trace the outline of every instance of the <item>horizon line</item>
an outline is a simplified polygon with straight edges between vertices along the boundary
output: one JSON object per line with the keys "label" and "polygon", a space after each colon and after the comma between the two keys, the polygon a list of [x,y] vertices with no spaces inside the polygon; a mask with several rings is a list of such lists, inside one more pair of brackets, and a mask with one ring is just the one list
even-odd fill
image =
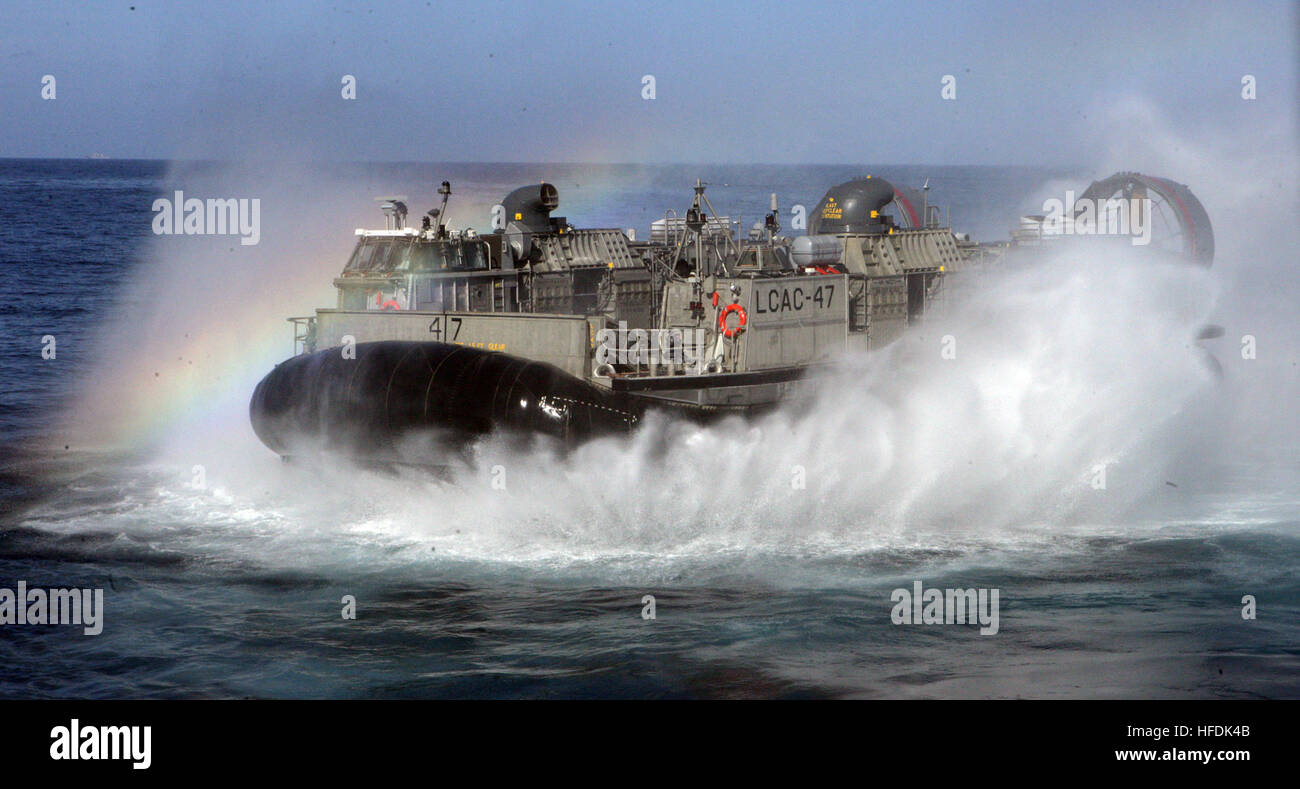
{"label": "horizon line", "polygon": [[279,158],[257,159],[207,158],[164,158],[79,155],[75,156],[0,156],[0,161],[94,161],[217,164],[243,163],[252,164],[284,163],[317,164],[496,165],[595,166],[613,167],[726,166],[827,167],[973,167],[995,169],[1087,169],[1084,164],[1024,164],[880,162],[868,164],[861,161],[850,162],[714,161],[630,161],[624,162],[557,160],[422,160],[400,159],[289,159]]}

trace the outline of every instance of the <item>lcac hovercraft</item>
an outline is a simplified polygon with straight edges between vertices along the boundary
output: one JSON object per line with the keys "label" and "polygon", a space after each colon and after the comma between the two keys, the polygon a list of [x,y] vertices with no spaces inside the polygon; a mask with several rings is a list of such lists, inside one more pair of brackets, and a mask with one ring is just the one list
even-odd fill
{"label": "lcac hovercraft", "polygon": [[881,347],[897,338],[944,294],[948,278],[1064,239],[1080,205],[1132,204],[1147,213],[1143,225],[1157,230],[1149,251],[1208,266],[1213,259],[1214,237],[1205,209],[1185,185],[1136,173],[1120,173],[1093,183],[1066,216],[1025,216],[1009,242],[978,244],[944,226],[927,192],[867,176],[832,187],[815,207],[806,236],[781,235],[775,194],[767,218],[743,235],[728,217],[716,215],[699,181],[684,215],[668,212],[642,241],[622,229],[580,229],[557,215],[559,192],[548,182],[515,189],[502,201],[504,226],[489,233],[449,230],[443,220],[452,187],[443,181],[441,207],[429,211],[420,229],[409,227],[403,199],[385,199],[386,228],[357,231],[357,245],[336,280],[338,304],[295,319],[295,356],[278,365],[258,385],[249,404],[253,429],[264,444],[285,458],[310,448],[373,456],[391,454],[406,435],[421,434],[455,445],[494,431],[555,437],[569,446],[595,436],[631,431],[653,409],[701,420],[766,408],[798,394],[805,378],[844,354]]}

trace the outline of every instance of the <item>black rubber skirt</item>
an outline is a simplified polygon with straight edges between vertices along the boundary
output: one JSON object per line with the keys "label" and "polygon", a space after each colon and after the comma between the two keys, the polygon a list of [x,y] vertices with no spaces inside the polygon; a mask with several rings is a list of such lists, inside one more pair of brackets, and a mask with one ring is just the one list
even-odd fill
{"label": "black rubber skirt", "polygon": [[642,407],[636,398],[610,393],[547,364],[499,353],[444,343],[384,341],[355,345],[355,358],[346,358],[340,347],[294,357],[276,366],[256,387],[250,403],[250,419],[257,436],[271,450],[285,457],[300,453],[304,447],[363,454],[388,454],[402,437],[417,431],[445,441],[463,442],[493,431],[553,436],[570,445],[592,437],[630,431],[642,416]]}

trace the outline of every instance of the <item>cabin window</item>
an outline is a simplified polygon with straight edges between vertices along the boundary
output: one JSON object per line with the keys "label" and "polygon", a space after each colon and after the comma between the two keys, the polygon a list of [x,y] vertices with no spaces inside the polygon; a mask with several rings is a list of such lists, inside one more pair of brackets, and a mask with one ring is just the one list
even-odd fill
{"label": "cabin window", "polygon": [[410,268],[412,272],[458,270],[475,270],[488,268],[484,244],[474,241],[463,243],[439,241],[435,242],[418,243],[413,247],[410,256]]}
{"label": "cabin window", "polygon": [[388,265],[391,270],[406,271],[409,269],[411,262],[411,256],[412,244],[399,242],[395,242],[392,246],[392,250],[388,261]]}
{"label": "cabin window", "polygon": [[794,270],[794,266],[791,259],[789,249],[782,246],[772,248],[772,253],[776,263],[777,267],[783,270],[790,271]]}
{"label": "cabin window", "polygon": [[392,269],[390,258],[394,248],[392,243],[380,243],[375,245],[375,251],[370,263],[369,270],[377,272],[382,271],[387,271]]}
{"label": "cabin window", "polygon": [[389,270],[389,257],[393,250],[393,243],[387,240],[363,239],[358,245],[344,271],[357,271],[361,272]]}
{"label": "cabin window", "polygon": [[485,245],[478,243],[470,243],[462,246],[464,267],[470,269],[484,269],[488,267],[485,255]]}
{"label": "cabin window", "polygon": [[449,266],[445,252],[445,245],[441,243],[417,243],[412,249],[410,257],[410,264],[411,270],[416,272],[444,270]]}

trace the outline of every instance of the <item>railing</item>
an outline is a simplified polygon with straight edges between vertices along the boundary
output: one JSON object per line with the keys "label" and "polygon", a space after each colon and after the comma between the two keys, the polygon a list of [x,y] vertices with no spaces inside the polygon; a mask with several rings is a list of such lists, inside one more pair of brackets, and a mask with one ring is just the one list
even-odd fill
{"label": "railing", "polygon": [[293,356],[314,352],[316,335],[316,318],[312,315],[302,317],[291,317],[286,319],[294,325],[293,350]]}

